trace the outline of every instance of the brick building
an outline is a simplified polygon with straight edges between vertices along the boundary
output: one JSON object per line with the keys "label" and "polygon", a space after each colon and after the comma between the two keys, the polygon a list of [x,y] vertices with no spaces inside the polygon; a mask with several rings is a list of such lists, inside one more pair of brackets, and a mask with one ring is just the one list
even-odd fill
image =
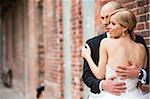
{"label": "brick building", "polygon": [[[36,95],[36,89],[41,83],[45,82],[45,89],[43,99],[81,99],[86,98],[88,93],[88,89],[84,85],[81,78],[82,72],[82,59],[80,54],[80,50],[82,45],[87,39],[99,34],[97,32],[102,32],[102,28],[99,15],[99,11],[102,6],[109,1],[113,0],[0,0],[3,1],[1,8],[1,17],[0,22],[1,28],[0,37],[0,56],[0,66],[1,68],[0,73],[2,74],[9,70],[13,71],[12,72],[12,88],[21,94],[25,96],[26,99],[35,99]],[[150,11],[149,12],[150,4],[147,0],[115,0],[121,3],[125,7],[130,8],[136,16],[138,23],[135,30],[135,33],[143,36],[150,51],[150,38],[149,34],[150,32],[149,27],[150,21],[149,17]]]}

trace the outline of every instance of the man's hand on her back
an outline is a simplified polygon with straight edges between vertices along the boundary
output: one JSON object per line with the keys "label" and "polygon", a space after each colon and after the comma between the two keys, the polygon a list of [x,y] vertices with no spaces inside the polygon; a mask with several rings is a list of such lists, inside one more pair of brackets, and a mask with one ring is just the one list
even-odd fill
{"label": "man's hand on her back", "polygon": [[136,64],[132,63],[134,62],[129,61],[129,65],[131,66],[118,66],[116,69],[117,74],[120,78],[120,79],[124,80],[124,79],[137,77],[138,79],[138,75],[140,72],[140,68],[137,67]]}
{"label": "man's hand on her back", "polygon": [[112,81],[117,77],[113,77],[109,79],[103,80],[102,84],[101,88],[102,86],[102,89],[106,91],[115,95],[119,95],[118,96],[122,94],[120,93],[124,93],[126,88],[125,86],[125,82],[118,82]]}
{"label": "man's hand on her back", "polygon": [[150,90],[150,86],[148,85],[143,85],[143,84],[140,86],[138,87],[145,93],[146,93],[150,92],[149,88]]}

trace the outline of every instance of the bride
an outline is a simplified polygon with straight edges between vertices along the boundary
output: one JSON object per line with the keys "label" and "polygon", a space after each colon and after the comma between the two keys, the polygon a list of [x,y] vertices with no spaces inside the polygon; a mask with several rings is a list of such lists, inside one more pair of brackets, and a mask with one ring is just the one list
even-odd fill
{"label": "bride", "polygon": [[92,59],[90,55],[90,47],[87,45],[85,45],[82,49],[82,57],[86,59],[89,65],[91,70],[95,76],[96,77],[100,79],[107,79],[113,76],[116,76],[115,82],[125,82],[126,84],[126,92],[122,94],[119,96],[117,96],[105,91],[102,91],[99,95],[88,98],[91,99],[134,99],[132,98],[139,99],[148,99],[148,94],[144,95],[143,94],[140,89],[137,88],[138,78],[134,78],[130,79],[122,80],[118,77],[115,71],[116,67],[117,66],[122,65],[129,66],[128,60],[131,60],[136,63],[136,65],[140,68],[145,68],[147,61],[147,57],[145,48],[142,44],[134,42],[134,38],[133,29],[135,28],[136,24],[136,19],[134,14],[129,10],[125,8],[124,8],[117,10],[112,13],[110,19],[110,23],[108,27],[109,29],[110,38],[105,38],[102,40],[100,48],[99,47],[100,53],[100,58],[98,66],[98,68],[95,64]]}

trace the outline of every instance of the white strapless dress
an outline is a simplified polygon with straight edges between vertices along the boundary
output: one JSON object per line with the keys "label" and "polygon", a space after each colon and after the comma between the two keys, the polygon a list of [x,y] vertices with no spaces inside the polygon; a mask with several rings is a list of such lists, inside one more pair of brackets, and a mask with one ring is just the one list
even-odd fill
{"label": "white strapless dress", "polygon": [[[125,80],[126,86],[127,88],[125,93],[124,93],[119,96],[117,96],[105,91],[103,91],[99,94],[95,94],[91,93],[89,97],[89,99],[149,99],[150,95],[150,93],[146,94],[143,94],[140,89],[139,89],[135,86],[137,86],[138,79],[136,78],[132,78],[134,79],[127,79]],[[110,67],[107,65],[106,68],[106,79],[112,77],[113,75],[117,75],[115,71]],[[116,79],[115,80],[116,82],[120,82],[121,81],[119,77]]]}

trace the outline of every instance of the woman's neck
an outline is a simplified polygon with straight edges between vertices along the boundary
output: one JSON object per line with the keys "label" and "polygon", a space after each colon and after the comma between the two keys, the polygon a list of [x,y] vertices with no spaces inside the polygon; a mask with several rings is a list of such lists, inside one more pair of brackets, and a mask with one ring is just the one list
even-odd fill
{"label": "woman's neck", "polygon": [[115,39],[125,39],[123,40],[127,39],[125,40],[129,39],[127,40],[132,40],[132,38],[130,34],[128,33],[124,34],[126,35],[122,35],[119,37],[115,37]]}
{"label": "woman's neck", "polygon": [[121,36],[120,38],[128,39],[132,39],[130,34],[128,33],[126,34]]}

